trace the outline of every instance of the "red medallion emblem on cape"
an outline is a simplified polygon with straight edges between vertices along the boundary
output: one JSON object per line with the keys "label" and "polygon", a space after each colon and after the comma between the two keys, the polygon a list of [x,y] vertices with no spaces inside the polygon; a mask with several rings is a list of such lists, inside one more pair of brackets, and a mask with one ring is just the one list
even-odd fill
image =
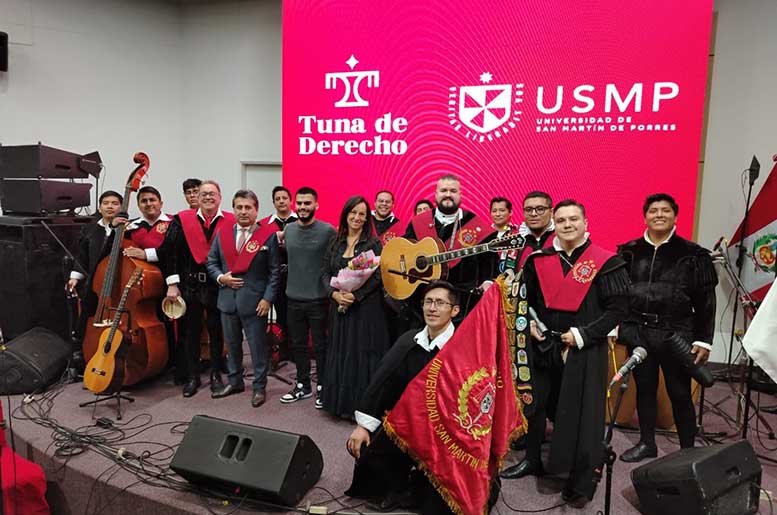
{"label": "red medallion emblem on cape", "polygon": [[235,231],[232,226],[228,231],[226,227],[219,232],[219,239],[221,248],[228,270],[234,274],[241,274],[246,272],[250,266],[253,259],[259,252],[264,245],[277,231],[277,226],[274,224],[267,224],[259,227],[255,230],[240,252],[236,251]]}
{"label": "red medallion emblem on cape", "polygon": [[596,275],[607,260],[614,256],[615,254],[591,243],[584,251],[570,271],[564,276],[560,260],[557,253],[537,255],[534,259],[536,269],[546,306],[550,309],[569,312],[576,312],[588,292]]}
{"label": "red medallion emblem on cape", "polygon": [[206,262],[208,253],[214,236],[224,227],[232,228],[235,222],[234,215],[230,212],[222,212],[222,217],[213,220],[214,223],[218,223],[218,227],[213,232],[210,240],[206,239],[205,235],[196,210],[191,209],[182,211],[178,214],[189,249],[195,261],[199,264],[203,264]]}
{"label": "red medallion emblem on cape", "polygon": [[[486,223],[476,215],[451,235],[454,239],[452,247],[451,246],[450,240],[443,242],[446,250],[455,250],[474,246],[480,243],[493,232],[490,228],[490,224]],[[426,237],[430,237],[439,240],[435,227],[434,210],[428,210],[415,216],[411,221],[416,237],[417,242]],[[448,263],[448,269],[456,266],[462,259],[456,259]]]}
{"label": "red medallion emblem on cape", "polygon": [[491,287],[443,348],[408,385],[400,399],[385,419],[383,425],[389,437],[404,451],[416,461],[454,513],[461,515],[481,515],[486,513],[491,481],[499,471],[512,439],[524,433],[527,425],[513,387],[509,350],[500,287]]}
{"label": "red medallion emblem on cape", "polygon": [[147,229],[144,227],[137,227],[130,231],[129,236],[134,245],[142,249],[147,249],[151,248],[155,249],[159,248],[164,240],[170,221],[158,220],[151,228]]}

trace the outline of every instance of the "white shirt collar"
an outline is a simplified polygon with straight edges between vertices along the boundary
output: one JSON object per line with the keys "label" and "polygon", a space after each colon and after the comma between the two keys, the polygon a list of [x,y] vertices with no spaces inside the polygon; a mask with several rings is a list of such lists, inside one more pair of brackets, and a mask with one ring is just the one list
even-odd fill
{"label": "white shirt collar", "polygon": [[150,221],[142,216],[138,218],[131,221],[128,225],[126,230],[133,230],[138,228],[140,223],[144,221],[153,227],[156,223],[160,221],[167,222],[171,221],[171,218],[166,214],[163,211],[158,218],[152,221]]}
{"label": "white shirt collar", "polygon": [[463,215],[462,209],[460,207],[456,213],[450,214],[451,215],[443,214],[439,209],[435,207],[434,218],[440,222],[444,225],[447,225],[454,222],[457,218],[460,219]]}
{"label": "white shirt collar", "polygon": [[[258,228],[258,224],[256,221],[253,225],[247,228],[248,232],[249,235],[253,234],[253,232]],[[237,231],[239,231],[244,228],[237,223],[236,222],[234,226],[236,230]]]}
{"label": "white shirt collar", "polygon": [[443,347],[454,334],[455,328],[453,323],[449,322],[445,330],[436,337],[430,341],[429,338],[428,326],[415,335],[414,339],[416,343],[429,353],[435,348],[442,349]]}
{"label": "white shirt collar", "polygon": [[[197,212],[197,216],[203,220],[207,219],[206,218],[202,212],[201,208],[198,208]],[[213,220],[214,220],[220,217],[223,217],[223,214],[220,208],[219,208],[213,218]]]}
{"label": "white shirt collar", "polygon": [[270,215],[268,219],[268,223],[274,223],[276,219],[277,220],[280,220],[284,222],[290,218],[293,217],[297,218],[295,217],[297,216],[295,212],[294,211],[290,211],[290,212],[286,219],[284,220],[277,216],[277,212]]}
{"label": "white shirt collar", "polygon": [[[554,236],[553,245],[554,249],[558,252],[562,252],[563,250],[560,243],[558,236]],[[586,231],[583,239],[581,243],[575,246],[574,250],[580,247],[586,243],[590,237],[590,233]]]}
{"label": "white shirt collar", "polygon": [[[527,226],[525,222],[522,222],[518,230],[520,235],[524,237],[532,233],[531,229]],[[549,225],[543,232],[544,235],[547,232],[551,232],[555,230],[554,222],[551,220]]]}
{"label": "white shirt collar", "polygon": [[388,220],[393,221],[395,217],[395,215],[392,211],[386,218],[382,219],[378,219],[377,216],[376,210],[371,210],[371,213],[377,222],[378,221]]}
{"label": "white shirt collar", "polygon": [[675,233],[676,229],[676,226],[674,226],[669,234],[666,239],[661,242],[657,244],[653,243],[651,239],[649,237],[647,229],[645,231],[643,236],[646,242],[647,242],[652,246],[657,247],[666,243],[672,238]]}

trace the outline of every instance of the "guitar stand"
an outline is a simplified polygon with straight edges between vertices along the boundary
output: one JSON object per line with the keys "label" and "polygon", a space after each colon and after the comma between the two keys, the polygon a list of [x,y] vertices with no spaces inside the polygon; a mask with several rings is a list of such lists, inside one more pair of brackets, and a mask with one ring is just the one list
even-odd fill
{"label": "guitar stand", "polygon": [[96,400],[81,402],[78,407],[93,406],[93,416],[97,404],[103,402],[115,399],[117,400],[116,413],[116,420],[122,420],[122,414],[121,403],[122,399],[128,402],[132,403],[136,400],[128,395],[123,394],[120,389],[118,392],[110,394],[95,394]]}

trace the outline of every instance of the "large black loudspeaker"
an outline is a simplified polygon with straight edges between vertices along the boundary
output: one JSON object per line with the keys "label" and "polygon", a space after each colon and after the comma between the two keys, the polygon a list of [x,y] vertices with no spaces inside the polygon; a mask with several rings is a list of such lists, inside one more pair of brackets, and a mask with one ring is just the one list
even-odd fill
{"label": "large black loudspeaker", "polygon": [[43,215],[76,209],[76,208],[90,205],[90,190],[92,185],[88,183],[73,183],[64,181],[40,179],[0,179],[0,205],[5,213],[22,213]]}
{"label": "large black loudspeaker", "polygon": [[0,32],[0,72],[8,72],[8,34],[4,32]]}
{"label": "large black loudspeaker", "polygon": [[173,459],[170,468],[190,482],[215,490],[226,490],[239,497],[246,496],[284,506],[295,506],[317,482],[323,469],[323,459],[320,450],[308,436],[263,428],[201,415],[193,418]]}
{"label": "large black loudspeaker", "polygon": [[681,450],[634,469],[631,474],[632,481],[640,501],[640,512],[646,515],[666,515],[672,513],[687,515],[740,515],[753,514],[758,511],[762,468],[749,442],[743,440],[735,443]]}
{"label": "large black loudspeaker", "polygon": [[45,223],[73,255],[77,253],[79,234],[84,224],[94,221],[88,217],[54,217],[42,218],[1,216],[0,221],[0,269],[2,276],[0,283],[0,326],[6,339],[11,339],[34,327],[41,326],[49,329],[65,339],[69,339],[69,327],[65,294],[65,285],[69,271],[63,268],[64,251],[54,237],[43,225]]}
{"label": "large black loudspeaker", "polygon": [[71,348],[62,338],[48,330],[41,328],[34,328],[7,343],[5,350],[0,349],[0,395],[30,393],[44,389],[61,377],[71,353]]}

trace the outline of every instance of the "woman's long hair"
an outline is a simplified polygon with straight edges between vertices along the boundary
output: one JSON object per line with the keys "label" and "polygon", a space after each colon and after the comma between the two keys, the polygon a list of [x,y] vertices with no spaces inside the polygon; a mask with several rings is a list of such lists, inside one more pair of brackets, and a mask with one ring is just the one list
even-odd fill
{"label": "woman's long hair", "polygon": [[362,203],[366,205],[366,220],[361,230],[360,239],[371,238],[374,234],[373,217],[372,217],[370,204],[363,196],[357,195],[349,198],[346,202],[341,212],[336,237],[333,246],[337,245],[346,239],[348,234],[348,225],[347,218],[350,212],[358,205]]}

